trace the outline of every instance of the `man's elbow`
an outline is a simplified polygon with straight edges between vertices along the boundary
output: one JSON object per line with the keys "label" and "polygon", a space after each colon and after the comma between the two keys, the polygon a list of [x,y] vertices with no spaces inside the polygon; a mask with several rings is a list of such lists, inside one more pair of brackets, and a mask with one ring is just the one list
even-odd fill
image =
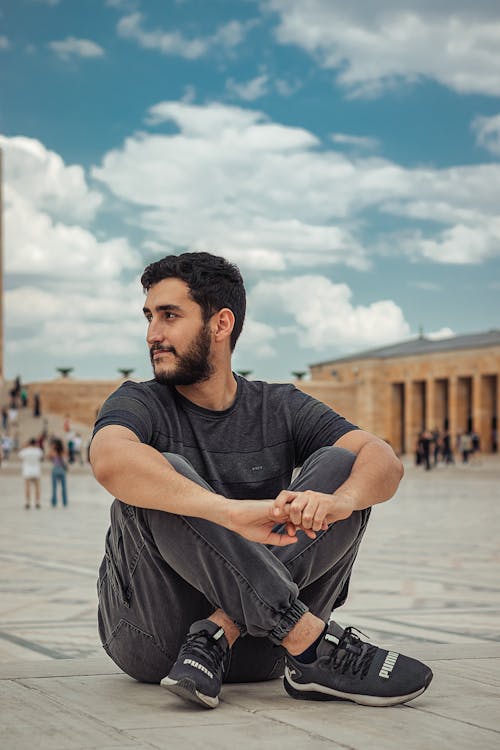
{"label": "man's elbow", "polygon": [[404,475],[404,467],[402,462],[397,455],[393,452],[391,463],[390,471],[396,488],[398,487]]}
{"label": "man's elbow", "polygon": [[113,470],[112,461],[105,455],[105,451],[93,449],[91,445],[90,455],[89,456],[91,468],[96,479],[99,483],[105,487],[107,486],[111,479],[113,474]]}

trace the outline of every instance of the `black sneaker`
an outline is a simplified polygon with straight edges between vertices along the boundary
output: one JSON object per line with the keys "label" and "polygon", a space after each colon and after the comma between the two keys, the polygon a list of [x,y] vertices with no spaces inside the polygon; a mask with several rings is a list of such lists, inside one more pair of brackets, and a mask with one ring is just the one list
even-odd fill
{"label": "black sneaker", "polygon": [[297,699],[314,700],[346,700],[369,706],[388,706],[409,701],[422,694],[429,685],[433,676],[431,669],[423,663],[395,652],[385,650],[361,640],[350,628],[343,629],[335,623],[330,623],[326,632],[317,649],[317,658],[311,663],[303,663],[290,655],[286,655],[284,686],[289,695]]}
{"label": "black sneaker", "polygon": [[201,620],[196,622],[191,626],[186,639],[181,648],[177,659],[167,677],[162,679],[161,685],[181,697],[201,704],[205,707],[214,708],[218,705],[223,676],[229,652],[229,646],[225,636],[223,628],[210,620]]}

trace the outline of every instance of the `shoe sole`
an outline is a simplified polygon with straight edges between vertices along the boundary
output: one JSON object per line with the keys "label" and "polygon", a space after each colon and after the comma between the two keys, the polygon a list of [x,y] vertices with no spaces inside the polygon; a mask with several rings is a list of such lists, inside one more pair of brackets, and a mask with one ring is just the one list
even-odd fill
{"label": "shoe sole", "polygon": [[291,681],[287,675],[284,679],[284,686],[287,693],[292,697],[300,700],[323,701],[329,701],[340,700],[353,702],[360,705],[376,707],[387,707],[411,701],[423,693],[427,688],[432,680],[432,671],[423,686],[416,691],[406,695],[388,697],[343,693],[319,684],[313,683],[302,684]]}
{"label": "shoe sole", "polygon": [[184,699],[202,706],[205,708],[216,708],[219,703],[219,698],[205,695],[197,690],[195,682],[187,677],[180,680],[174,680],[168,677],[161,679],[161,686],[165,688],[170,692]]}

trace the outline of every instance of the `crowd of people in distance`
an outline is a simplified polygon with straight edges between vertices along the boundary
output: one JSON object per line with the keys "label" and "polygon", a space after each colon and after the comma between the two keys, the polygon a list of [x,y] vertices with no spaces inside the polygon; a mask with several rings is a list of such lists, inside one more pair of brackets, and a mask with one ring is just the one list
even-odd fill
{"label": "crowd of people in distance", "polygon": [[[17,456],[21,464],[21,474],[24,481],[24,492],[25,508],[41,508],[41,488],[42,464],[45,460],[51,464],[51,506],[56,507],[60,501],[64,508],[68,503],[67,473],[70,465],[77,463],[83,465],[86,460],[86,453],[81,434],[73,430],[69,414],[65,415],[62,437],[49,434],[47,420],[42,418],[42,413],[40,395],[36,392],[31,398],[27,387],[22,384],[20,376],[18,376],[9,392],[9,401],[1,408],[0,459],[0,467],[13,456]],[[22,446],[19,436],[19,413],[30,408],[33,410],[33,417],[42,419],[38,437],[33,436]]]}
{"label": "crowd of people in distance", "polygon": [[415,447],[415,464],[428,470],[441,464],[446,465],[455,464],[455,454],[462,464],[468,464],[470,460],[479,454],[480,448],[480,437],[475,431],[462,431],[457,434],[454,441],[448,429],[441,430],[435,428],[431,430],[422,430],[418,435]]}

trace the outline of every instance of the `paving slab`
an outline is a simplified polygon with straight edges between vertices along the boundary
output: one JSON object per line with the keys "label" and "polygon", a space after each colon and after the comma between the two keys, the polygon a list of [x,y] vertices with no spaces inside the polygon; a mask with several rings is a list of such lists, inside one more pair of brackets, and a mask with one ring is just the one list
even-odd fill
{"label": "paving slab", "polygon": [[353,624],[377,642],[429,662],[435,675],[429,691],[408,705],[382,709],[363,707],[343,702],[315,703],[292,700],[282,689],[281,681],[247,685],[224,685],[220,707],[212,712],[188,705],[158,686],[140,684],[123,675],[102,651],[97,635],[95,579],[103,548],[111,498],[95,483],[88,466],[74,468],[69,475],[69,507],[52,509],[47,502],[50,480],[48,469],[44,468],[41,511],[24,511],[20,467],[14,461],[0,470],[2,521],[0,532],[0,733],[2,750],[82,750],[114,748],[253,748],[350,748],[354,750],[422,749],[432,747],[444,750],[499,750],[500,741],[500,460],[496,456],[473,466],[441,468],[427,473],[407,464],[406,476],[395,500],[375,508],[354,572],[348,604],[336,613],[340,624]]}

